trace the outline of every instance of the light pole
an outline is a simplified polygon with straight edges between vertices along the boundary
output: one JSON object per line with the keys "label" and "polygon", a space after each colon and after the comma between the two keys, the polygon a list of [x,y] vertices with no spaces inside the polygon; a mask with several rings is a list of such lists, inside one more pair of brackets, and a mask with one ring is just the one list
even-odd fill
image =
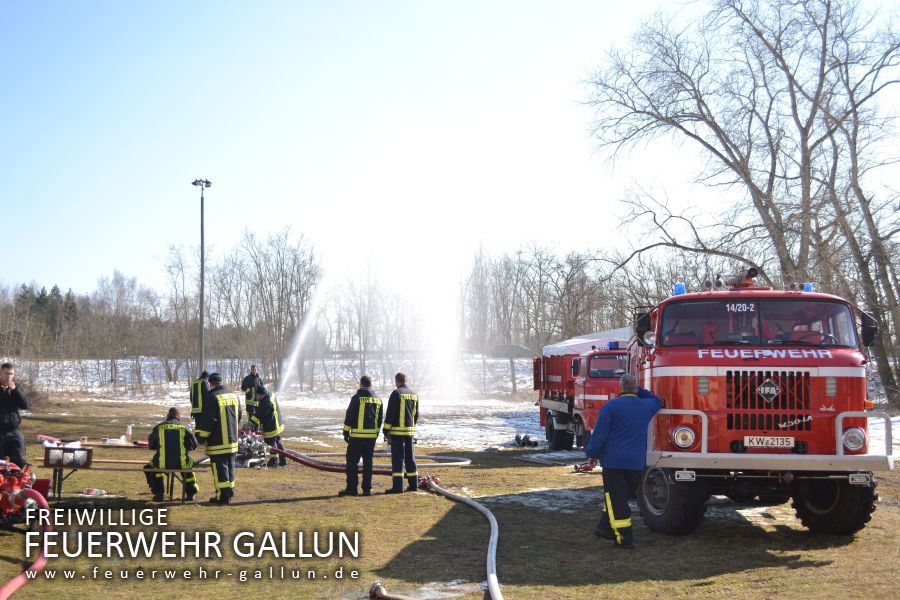
{"label": "light pole", "polygon": [[205,370],[204,343],[204,325],[205,303],[205,259],[204,236],[204,191],[211,186],[211,181],[204,179],[195,179],[191,184],[200,187],[201,191],[201,203],[200,238],[201,242],[200,247],[200,307],[199,330],[199,367],[200,371]]}

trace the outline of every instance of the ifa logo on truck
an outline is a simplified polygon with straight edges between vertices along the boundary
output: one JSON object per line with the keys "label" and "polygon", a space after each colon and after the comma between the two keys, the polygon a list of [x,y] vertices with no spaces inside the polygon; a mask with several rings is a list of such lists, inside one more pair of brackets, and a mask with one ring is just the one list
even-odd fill
{"label": "ifa logo on truck", "polygon": [[773,399],[779,394],[779,388],[768,376],[759,386],[757,389],[759,396],[763,398],[766,403],[771,403]]}

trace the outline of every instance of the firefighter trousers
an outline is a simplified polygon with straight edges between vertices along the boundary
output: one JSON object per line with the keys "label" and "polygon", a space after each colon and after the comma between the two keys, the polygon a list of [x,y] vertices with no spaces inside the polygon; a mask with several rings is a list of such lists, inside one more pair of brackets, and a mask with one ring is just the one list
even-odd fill
{"label": "firefighter trousers", "polygon": [[[415,490],[418,486],[417,467],[414,456],[413,439],[411,436],[391,436],[392,487],[396,491],[402,491],[403,487],[403,478],[406,477],[408,481],[408,485],[411,490]],[[406,470],[404,472],[404,462]]]}
{"label": "firefighter trousers", "polygon": [[26,450],[24,434],[20,428],[17,428],[0,434],[0,459],[8,458],[12,462],[21,468],[24,468],[26,461]]}
{"label": "firefighter trousers", "polygon": [[634,539],[631,512],[628,502],[633,497],[640,482],[642,470],[604,468],[603,473],[603,487],[604,495],[601,516],[596,528],[596,533],[600,536],[613,540],[620,545],[632,545]]}
{"label": "firefighter trousers", "polygon": [[[165,492],[164,479],[166,474],[145,472],[146,478],[152,494],[156,497],[164,496]],[[188,499],[193,499],[194,495],[200,491],[193,471],[189,470],[181,473],[184,496]],[[144,466],[144,469],[157,469],[161,468],[151,462]]]}
{"label": "firefighter trousers", "polygon": [[211,455],[210,460],[216,500],[230,501],[235,485],[235,454]]}
{"label": "firefighter trousers", "polygon": [[[277,435],[273,437],[264,437],[264,442],[268,445],[282,451],[282,453],[285,449],[281,439],[280,435]],[[277,463],[280,466],[286,466],[287,463],[284,454],[278,454],[277,459]],[[273,455],[272,459],[276,459]]]}
{"label": "firefighter trousers", "polygon": [[362,488],[363,492],[371,491],[373,468],[373,457],[376,441],[374,438],[356,438],[350,437],[347,445],[345,471],[346,473],[346,490],[350,492],[357,492],[357,488],[359,479],[358,474],[358,464],[361,458],[363,463]]}
{"label": "firefighter trousers", "polygon": [[255,414],[256,407],[247,403],[246,409],[248,420],[246,428],[251,432],[255,432],[259,431],[259,426],[251,419]]}

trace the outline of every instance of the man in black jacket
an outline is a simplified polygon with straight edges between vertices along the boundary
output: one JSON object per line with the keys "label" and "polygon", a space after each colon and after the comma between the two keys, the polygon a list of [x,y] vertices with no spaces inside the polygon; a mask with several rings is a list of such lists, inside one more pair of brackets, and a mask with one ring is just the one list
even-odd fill
{"label": "man in black jacket", "polygon": [[[166,420],[156,425],[148,438],[149,449],[157,451],[144,469],[181,469],[182,480],[185,499],[191,502],[199,489],[192,469],[193,461],[188,453],[197,448],[198,444],[191,430],[180,422],[180,416],[177,408],[173,407],[169,409]],[[164,499],[164,474],[146,472],[146,477],[155,501],[159,502]]]}
{"label": "man in black jacket", "polygon": [[209,374],[205,369],[201,374],[199,378],[192,383],[190,391],[191,411],[191,417],[196,420],[202,412],[203,399],[209,389],[208,380]]}
{"label": "man in black jacket", "polygon": [[358,463],[361,458],[363,463],[362,491],[364,496],[371,496],[371,484],[373,469],[373,456],[376,441],[382,421],[382,403],[380,398],[376,397],[371,388],[371,379],[365,375],[360,378],[360,388],[352,398],[346,412],[343,428],[343,437],[347,445],[345,469],[346,475],[346,488],[338,492],[338,496],[358,496]]}
{"label": "man in black jacket", "polygon": [[210,389],[203,401],[203,410],[197,423],[196,435],[200,442],[206,442],[206,453],[210,458],[215,490],[215,496],[209,499],[211,504],[229,504],[234,493],[235,481],[235,456],[238,450],[238,425],[240,418],[240,404],[238,395],[226,389],[222,384],[222,378],[217,372],[209,375]]}
{"label": "man in black jacket", "polygon": [[384,431],[385,439],[390,443],[392,468],[392,488],[386,490],[385,494],[403,493],[403,478],[406,477],[408,484],[407,491],[417,491],[418,485],[417,468],[414,455],[413,438],[418,418],[418,398],[416,393],[406,385],[406,375],[399,371],[395,376],[395,383],[397,387],[390,395],[384,419]]}
{"label": "man in black jacket", "polygon": [[[268,392],[264,386],[260,385],[256,388],[257,406],[254,415],[249,419],[258,426],[258,430],[262,433],[265,443],[283,452],[284,448],[281,438],[284,428],[282,417],[276,394]],[[272,455],[267,467],[286,466],[286,457],[282,454],[278,454],[277,458]]]}
{"label": "man in black jacket", "polygon": [[20,409],[27,410],[29,406],[28,402],[21,389],[17,387],[14,381],[15,369],[11,363],[3,363],[0,367],[0,458],[8,457],[10,461],[23,469],[26,463],[26,453],[24,436],[20,427],[21,423]]}
{"label": "man in black jacket", "polygon": [[256,423],[251,419],[254,415],[257,405],[255,390],[259,386],[263,385],[263,381],[258,374],[256,365],[251,365],[250,373],[242,379],[241,389],[245,394],[246,409],[249,422],[249,428],[255,431]]}

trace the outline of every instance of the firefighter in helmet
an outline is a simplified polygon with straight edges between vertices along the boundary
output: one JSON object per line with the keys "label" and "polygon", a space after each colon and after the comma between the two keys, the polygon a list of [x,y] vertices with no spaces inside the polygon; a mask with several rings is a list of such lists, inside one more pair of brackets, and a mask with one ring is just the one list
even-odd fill
{"label": "firefighter in helmet", "polygon": [[371,389],[372,385],[370,377],[364,375],[360,379],[360,387],[352,397],[347,409],[343,429],[343,437],[347,445],[345,469],[346,475],[346,488],[338,492],[338,496],[358,496],[358,463],[361,458],[363,462],[362,493],[365,497],[371,495],[371,484],[373,468],[373,457],[375,445],[382,422],[382,402]]}
{"label": "firefighter in helmet", "polygon": [[202,412],[203,399],[209,388],[208,381],[209,374],[205,369],[198,378],[192,382],[190,391],[191,411],[191,417],[196,421]]}
{"label": "firefighter in helmet", "polygon": [[402,493],[404,476],[408,482],[407,491],[417,491],[418,485],[417,468],[414,455],[413,438],[418,418],[418,395],[406,385],[406,375],[399,371],[395,376],[396,389],[390,395],[385,415],[383,428],[386,441],[390,443],[392,468],[392,487],[384,492],[389,494]]}
{"label": "firefighter in helmet", "polygon": [[638,387],[635,376],[627,373],[620,378],[620,393],[618,397],[607,402],[600,411],[589,443],[585,450],[589,465],[594,466],[599,460],[603,468],[604,502],[601,511],[601,518],[595,530],[596,536],[615,541],[620,548],[633,549],[633,528],[628,500],[634,495],[645,467],[648,425],[662,406],[662,400],[645,389]]}
{"label": "firefighter in helmet", "polygon": [[[257,430],[262,433],[265,443],[283,452],[284,448],[280,437],[284,430],[280,407],[277,401],[277,394],[268,392],[262,384],[255,388],[257,405],[254,413],[249,420],[257,426]],[[286,457],[279,453],[277,457],[273,456],[269,462],[268,467],[286,466]]]}
{"label": "firefighter in helmet", "polygon": [[209,375],[209,382],[212,387],[207,393],[203,401],[203,410],[198,421],[196,434],[200,441],[206,443],[206,453],[210,458],[212,472],[215,489],[215,496],[209,499],[211,504],[230,504],[235,484],[235,456],[238,450],[238,425],[241,415],[239,398],[237,394],[226,389],[222,384],[222,378],[217,372]]}
{"label": "firefighter in helmet", "polygon": [[[173,407],[169,410],[165,421],[158,424],[154,427],[148,438],[149,448],[156,451],[150,462],[144,468],[150,470],[166,469],[181,470],[184,497],[186,501],[192,501],[199,490],[193,470],[193,461],[188,452],[197,448],[197,441],[189,428],[180,422],[180,416],[177,408]],[[153,500],[159,502],[164,500],[164,473],[145,472],[147,481],[153,495]]]}

